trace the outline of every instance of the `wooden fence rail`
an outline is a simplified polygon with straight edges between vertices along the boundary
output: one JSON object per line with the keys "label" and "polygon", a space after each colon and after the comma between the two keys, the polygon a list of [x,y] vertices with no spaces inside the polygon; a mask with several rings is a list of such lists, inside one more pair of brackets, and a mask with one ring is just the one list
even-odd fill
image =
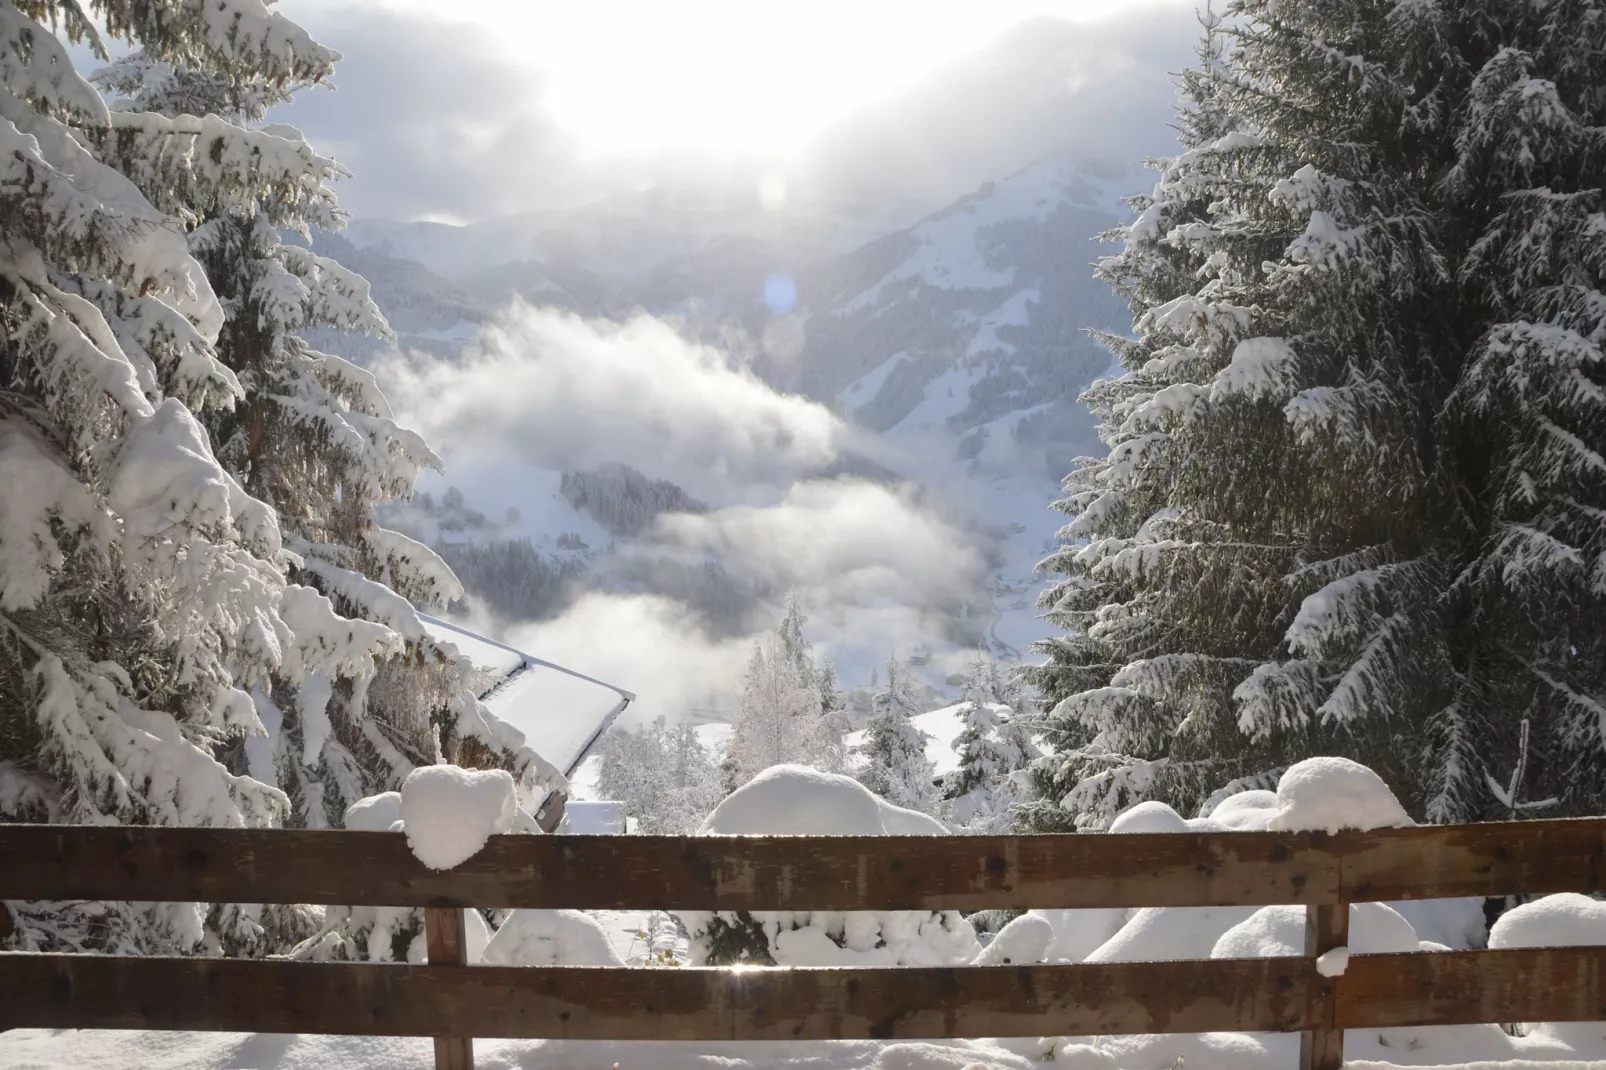
{"label": "wooden fence rail", "polygon": [[[1606,889],[1606,818],[1352,832],[904,838],[502,836],[451,872],[428,871],[395,833],[0,825],[0,899],[299,903],[425,907],[429,966],[9,953],[0,957],[0,1026],[229,1030],[435,1037],[437,1067],[471,1067],[473,1038],[753,1040],[976,1037],[1222,1031],[1303,1031],[1301,1065],[1316,1070],[1340,1066],[1344,1028],[1496,1022],[1606,1020],[1606,947],[1354,956],[1341,977],[1321,977],[1313,958],[1347,940],[1348,903]],[[638,969],[465,966],[461,907],[746,910],[850,910],[1255,905],[1307,906],[1306,958],[990,967],[858,969]]]}

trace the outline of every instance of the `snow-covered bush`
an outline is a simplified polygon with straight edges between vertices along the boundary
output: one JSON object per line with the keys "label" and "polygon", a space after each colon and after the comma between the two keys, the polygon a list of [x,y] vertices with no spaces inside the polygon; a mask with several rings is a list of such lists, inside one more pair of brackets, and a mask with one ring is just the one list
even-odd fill
{"label": "snow-covered bush", "polygon": [[[1606,902],[1576,893],[1552,894],[1516,907],[1502,915],[1495,923],[1489,934],[1489,947],[1496,949],[1560,946],[1606,946]],[[1606,1022],[1536,1023],[1527,1028],[1527,1038],[1535,1045],[1553,1043],[1594,1058],[1606,1059]]]}
{"label": "snow-covered bush", "polygon": [[582,911],[563,910],[518,909],[510,912],[491,937],[480,960],[489,965],[522,966],[624,966],[625,962],[614,947],[605,929],[594,919]]}
{"label": "snow-covered bush", "polygon": [[[691,961],[700,964],[773,964],[803,966],[866,964],[897,965],[954,965],[971,961],[980,949],[974,930],[956,911],[893,911],[859,912],[803,911],[707,912],[681,911],[676,912],[691,937]],[[699,835],[945,835],[946,827],[929,816],[892,805],[850,777],[784,764],[764,771],[722,801],[699,829]]]}

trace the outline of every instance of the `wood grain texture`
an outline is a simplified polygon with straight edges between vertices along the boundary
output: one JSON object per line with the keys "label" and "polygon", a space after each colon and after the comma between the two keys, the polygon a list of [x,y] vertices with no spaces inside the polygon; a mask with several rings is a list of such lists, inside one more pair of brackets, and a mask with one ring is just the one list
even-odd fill
{"label": "wood grain texture", "polygon": [[1348,902],[1495,896],[1522,893],[1538,895],[1564,891],[1606,892],[1606,818],[1503,822],[1348,832],[1332,837],[1342,860],[1342,898]]}
{"label": "wood grain texture", "polygon": [[450,872],[430,871],[413,857],[401,834],[326,830],[250,830],[0,825],[0,857],[29,858],[30,865],[0,870],[0,899],[74,898],[221,902],[298,902],[338,905],[529,907],[593,909],[949,909],[1292,904],[1606,890],[1606,819],[1574,819],[1339,833],[1241,833],[927,838],[653,837],[493,837],[483,851]]}
{"label": "wood grain texture", "polygon": [[214,1030],[365,1035],[463,1035],[518,1038],[736,1040],[935,1038],[1302,1029],[1314,1022],[1311,995],[1318,980],[1309,960],[1303,958],[1019,967],[748,970],[466,967],[16,954],[0,956],[0,983],[10,1024],[29,1027]]}
{"label": "wood grain texture", "polygon": [[427,908],[424,912],[427,956],[430,965],[464,965],[467,961],[466,925],[462,910],[455,908]]}
{"label": "wood grain texture", "polygon": [[1337,859],[1305,835],[1271,833],[988,837],[793,837],[496,836],[473,858],[447,872],[430,871],[414,858],[400,833],[321,830],[248,830],[0,825],[0,857],[28,857],[30,865],[0,871],[0,899],[66,898],[217,902],[291,902],[340,905],[527,907],[593,909],[979,909],[991,907],[1098,907],[1298,903],[1335,901],[1340,874]]}
{"label": "wood grain texture", "polygon": [[[1055,966],[838,970],[650,970],[421,966],[9,954],[0,957],[0,988],[7,1027],[192,1029],[384,1035],[716,1040],[918,1038],[1234,1030],[1277,1031],[1525,1021],[1606,1021],[1606,947],[1354,956],[1341,978],[1321,979],[1308,958]],[[1335,991],[1330,1018],[1321,995],[1329,985]]]}
{"label": "wood grain texture", "polygon": [[1335,1023],[1340,1027],[1564,1021],[1606,1021],[1606,947],[1571,947],[1353,956],[1344,975],[1336,979]]}
{"label": "wood grain texture", "polygon": [[[1322,978],[1321,990],[1317,993],[1323,1024],[1305,1031],[1301,1036],[1299,1070],[1339,1070],[1343,1063],[1344,1030],[1333,1025],[1335,989],[1331,978]],[[1350,910],[1348,904],[1306,906],[1305,951],[1313,960],[1326,952],[1348,945]]]}
{"label": "wood grain texture", "polygon": [[[463,908],[426,908],[424,912],[427,955],[430,965],[467,968],[467,948],[466,927]],[[471,1035],[455,1034],[435,1037],[433,1042],[436,1070],[473,1070],[473,1043]]]}

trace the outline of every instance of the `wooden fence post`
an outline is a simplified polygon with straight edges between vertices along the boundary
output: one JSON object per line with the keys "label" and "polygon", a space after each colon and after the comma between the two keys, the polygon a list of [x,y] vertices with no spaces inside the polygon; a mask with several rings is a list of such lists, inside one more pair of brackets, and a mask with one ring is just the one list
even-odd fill
{"label": "wooden fence post", "polygon": [[[1340,1070],[1343,1064],[1344,1030],[1333,1026],[1336,1011],[1333,985],[1329,984],[1324,1000],[1327,1026],[1301,1032],[1300,1070]],[[1347,946],[1350,910],[1347,903],[1334,905],[1306,905],[1305,953],[1313,959],[1335,948]]]}
{"label": "wooden fence post", "polygon": [[[429,964],[464,967],[467,963],[465,922],[462,908],[425,908],[426,942]],[[471,1037],[447,1035],[433,1037],[436,1070],[473,1070],[473,1042]]]}

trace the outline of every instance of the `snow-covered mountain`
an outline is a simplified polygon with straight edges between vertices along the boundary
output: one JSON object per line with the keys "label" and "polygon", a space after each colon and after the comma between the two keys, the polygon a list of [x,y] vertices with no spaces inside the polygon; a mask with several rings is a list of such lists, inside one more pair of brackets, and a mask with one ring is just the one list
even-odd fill
{"label": "snow-covered mountain", "polygon": [[1134,177],[1100,172],[1060,154],[1000,179],[917,223],[813,268],[799,281],[804,313],[801,350],[772,361],[771,374],[796,390],[834,405],[867,428],[895,437],[948,438],[959,456],[1038,470],[1053,479],[1095,444],[1091,420],[1074,398],[1109,365],[1109,355],[1082,332],[1085,327],[1118,328],[1124,319],[1122,305],[1091,277],[1091,262],[1100,251],[1092,239],[1118,222],[1119,194],[1131,187]]}
{"label": "snow-covered mountain", "polygon": [[[317,232],[311,245],[316,253],[333,258],[367,279],[397,337],[397,345],[404,350],[419,350],[450,358],[492,318],[492,306],[469,295],[464,289],[436,273],[415,259],[396,255],[386,247],[354,243],[348,235]],[[326,331],[308,332],[308,338],[317,348],[360,359],[386,348],[382,341],[368,336]]]}
{"label": "snow-covered mountain", "polygon": [[358,219],[351,222],[345,238],[362,248],[423,264],[479,300],[497,305],[515,297],[588,315],[624,316],[639,308],[661,315],[714,305],[729,313],[749,283],[778,268],[816,262],[847,251],[906,221],[911,211],[894,204],[863,212],[804,202],[782,183],[773,186],[745,185],[712,193],[698,190],[652,190],[612,197],[574,210],[533,212],[458,227],[440,223]]}
{"label": "snow-covered mountain", "polygon": [[[907,481],[948,502],[946,516],[985,533],[995,570],[980,604],[966,597],[952,620],[932,624],[933,645],[984,643],[1005,657],[1046,633],[1031,607],[1040,582],[1034,572],[1062,518],[1047,508],[1073,458],[1096,449],[1093,421],[1076,396],[1111,365],[1108,353],[1083,333],[1085,327],[1123,328],[1125,309],[1090,275],[1101,235],[1125,212],[1119,200],[1140,181],[1137,171],[1115,172],[1062,152],[992,182],[924,218],[876,223],[869,214],[796,204],[763,206],[745,194],[723,205],[696,198],[617,198],[572,214],[542,213],[472,227],[356,220],[337,254],[369,276],[378,303],[394,318],[403,348],[422,348],[447,358],[515,294],[529,303],[617,321],[641,312],[672,320],[680,332],[737,354],[776,389],[817,400],[872,435],[871,459],[839,457],[840,472],[887,482]],[[581,565],[612,588],[664,594],[729,632],[748,623],[761,593],[717,574],[718,590],[705,599],[687,593],[710,564],[666,558],[579,515],[560,492],[560,471],[528,476],[521,522],[507,526],[564,569]],[[941,689],[947,674],[939,655],[926,675]],[[673,475],[627,457],[648,480]],[[580,562],[571,547],[588,547]]]}

